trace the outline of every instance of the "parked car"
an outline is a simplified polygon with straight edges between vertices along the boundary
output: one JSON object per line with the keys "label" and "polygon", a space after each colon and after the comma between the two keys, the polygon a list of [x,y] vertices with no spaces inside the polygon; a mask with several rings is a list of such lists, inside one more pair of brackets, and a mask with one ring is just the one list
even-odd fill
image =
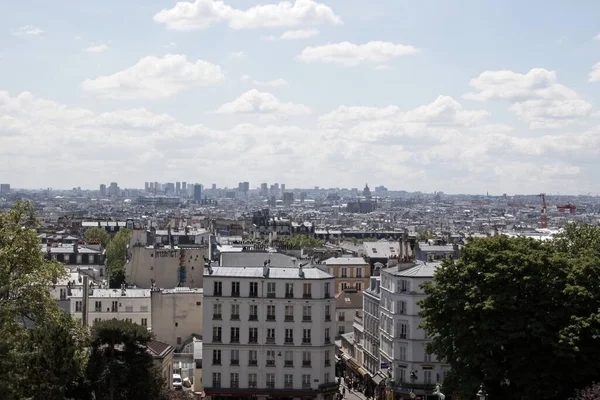
{"label": "parked car", "polygon": [[182,390],[183,388],[183,382],[180,374],[173,374],[173,388],[176,390]]}

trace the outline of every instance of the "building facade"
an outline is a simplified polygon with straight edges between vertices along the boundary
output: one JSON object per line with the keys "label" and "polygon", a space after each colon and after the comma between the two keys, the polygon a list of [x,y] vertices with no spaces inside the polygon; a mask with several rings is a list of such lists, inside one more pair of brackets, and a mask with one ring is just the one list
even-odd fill
{"label": "building facade", "polygon": [[[435,269],[441,264],[437,263],[426,263],[418,261],[412,263],[402,263],[390,268],[381,269],[380,331],[380,349],[381,363],[388,367],[395,391],[401,394],[407,394],[412,390],[418,395],[430,395],[436,383],[443,381],[445,375],[449,370],[449,366],[437,360],[435,355],[426,353],[426,345],[429,340],[424,330],[419,327],[421,320],[419,316],[420,308],[418,302],[425,297],[422,285],[432,280]],[[410,380],[412,371],[416,379]]]}
{"label": "building facade", "polygon": [[364,336],[363,351],[364,361],[363,365],[371,376],[375,376],[381,368],[379,349],[380,345],[379,320],[380,288],[380,277],[370,277],[370,287],[363,292],[363,316]]}
{"label": "building facade", "polygon": [[152,321],[154,321],[152,330],[158,340],[174,346],[179,352],[184,344],[195,336],[201,337],[203,332],[203,288],[196,288],[178,287],[171,289],[160,289],[152,290],[151,295],[151,307]]}
{"label": "building facade", "polygon": [[335,375],[335,321],[335,301],[333,297],[333,277],[317,268],[290,267],[279,268],[261,267],[217,267],[206,269],[204,280],[204,307],[203,382],[205,393],[213,399],[221,399],[233,396],[240,399],[249,399],[255,397],[262,400],[273,397],[291,399],[332,399],[337,390]]}
{"label": "building facade", "polygon": [[371,270],[369,264],[359,257],[334,257],[327,259],[324,263],[327,268],[327,272],[331,274],[335,277],[335,290],[336,294],[340,293],[345,289],[355,289],[361,291],[365,289],[369,284],[370,274]]}

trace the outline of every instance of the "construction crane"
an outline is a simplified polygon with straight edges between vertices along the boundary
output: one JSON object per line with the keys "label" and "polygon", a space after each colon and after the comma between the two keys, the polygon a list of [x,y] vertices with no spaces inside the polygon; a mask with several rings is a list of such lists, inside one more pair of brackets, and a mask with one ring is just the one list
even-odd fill
{"label": "construction crane", "polygon": [[542,203],[542,207],[540,215],[540,228],[547,228],[547,206],[546,202],[545,193],[543,193],[539,195],[541,198]]}
{"label": "construction crane", "polygon": [[562,213],[563,213],[567,210],[569,210],[570,214],[574,214],[575,210],[576,210],[576,206],[569,203],[568,204],[558,205],[557,206],[557,210]]}

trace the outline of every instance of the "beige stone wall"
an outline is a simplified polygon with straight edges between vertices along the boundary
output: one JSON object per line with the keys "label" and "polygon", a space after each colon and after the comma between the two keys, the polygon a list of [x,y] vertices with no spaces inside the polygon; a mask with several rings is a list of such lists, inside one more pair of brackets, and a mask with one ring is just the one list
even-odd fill
{"label": "beige stone wall", "polygon": [[199,335],[203,335],[203,328],[202,307],[203,295],[200,291],[174,292],[153,291],[151,297],[153,328],[152,330],[155,335],[157,340],[167,343],[173,346],[177,349],[194,334]]}

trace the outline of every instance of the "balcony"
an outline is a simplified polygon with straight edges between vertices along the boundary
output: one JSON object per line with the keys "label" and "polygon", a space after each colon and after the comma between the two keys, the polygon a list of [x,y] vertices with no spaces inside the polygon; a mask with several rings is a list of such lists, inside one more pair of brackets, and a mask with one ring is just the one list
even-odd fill
{"label": "balcony", "polygon": [[294,342],[294,341],[293,337],[286,337],[285,340],[285,344],[293,344]]}
{"label": "balcony", "polygon": [[218,336],[219,337],[214,337],[212,342],[215,343],[222,343],[222,337]]}
{"label": "balcony", "polygon": [[311,387],[311,386],[310,382],[302,382],[302,388],[305,389],[310,389]]}
{"label": "balcony", "polygon": [[310,299],[312,298],[312,294],[310,293],[303,293],[303,298],[306,299]]}
{"label": "balcony", "polygon": [[303,338],[302,343],[303,344],[311,344],[311,339],[309,338]]}
{"label": "balcony", "polygon": [[325,292],[324,297],[325,298],[330,298],[331,297],[329,292]]}
{"label": "balcony", "polygon": [[274,389],[275,387],[275,382],[267,382],[266,387],[269,389]]}
{"label": "balcony", "polygon": [[249,321],[258,321],[258,315],[250,315],[249,317]]}
{"label": "balcony", "polygon": [[231,314],[231,315],[230,319],[233,320],[238,320],[239,322],[240,318],[240,315],[238,314]]}
{"label": "balcony", "polygon": [[240,297],[240,292],[238,291],[232,291],[231,293],[231,297]]}
{"label": "balcony", "polygon": [[274,344],[275,342],[275,338],[273,337],[267,337],[266,339],[266,343],[269,344]]}
{"label": "balcony", "polygon": [[256,291],[250,291],[249,293],[249,297],[258,297],[258,292]]}
{"label": "balcony", "polygon": [[239,388],[239,381],[235,380],[237,381],[230,381],[230,388]]}
{"label": "balcony", "polygon": [[311,320],[312,320],[310,315],[303,315],[302,321],[305,322],[311,322]]}
{"label": "balcony", "polygon": [[348,274],[347,273],[345,274],[341,274],[341,278],[348,278]]}
{"label": "balcony", "polygon": [[275,298],[276,296],[277,295],[273,292],[268,292],[266,297],[269,298]]}
{"label": "balcony", "polygon": [[213,320],[222,320],[222,314],[213,314]]}
{"label": "balcony", "polygon": [[331,320],[331,315],[325,315],[325,320],[326,322],[330,322]]}
{"label": "balcony", "polygon": [[306,361],[308,360],[303,360],[302,365],[302,367],[311,367],[311,362],[310,360]]}
{"label": "balcony", "polygon": [[293,367],[293,361],[289,360],[285,360],[284,365],[284,367]]}
{"label": "balcony", "polygon": [[257,386],[257,382],[251,381],[253,382],[249,382],[248,384],[249,388],[256,388]]}
{"label": "balcony", "polygon": [[256,343],[254,344],[258,343],[258,338],[256,337],[250,337],[248,342],[251,343]]}
{"label": "balcony", "polygon": [[267,315],[266,320],[269,321],[275,321],[276,319],[275,315]]}
{"label": "balcony", "polygon": [[330,344],[331,342],[331,341],[330,337],[325,337],[324,341],[326,344]]}
{"label": "balcony", "polygon": [[235,359],[237,360],[231,360],[230,363],[231,366],[239,366],[239,359]]}
{"label": "balcony", "polygon": [[329,360],[325,360],[325,363],[324,364],[326,367],[331,366],[331,361]]}
{"label": "balcony", "polygon": [[284,384],[284,388],[287,389],[292,389],[293,387],[293,382],[285,382]]}
{"label": "balcony", "polygon": [[294,319],[293,315],[286,315],[284,319],[285,322],[293,322],[294,320]]}
{"label": "balcony", "polygon": [[249,360],[249,366],[257,366],[258,364],[257,360]]}
{"label": "balcony", "polygon": [[214,291],[213,295],[216,297],[221,297],[222,295],[222,291]]}
{"label": "balcony", "polygon": [[239,336],[234,336],[230,338],[230,343],[239,343]]}
{"label": "balcony", "polygon": [[289,292],[285,294],[285,298],[294,298],[294,294],[293,292]]}
{"label": "balcony", "polygon": [[267,360],[266,362],[266,366],[269,367],[274,367],[275,365],[275,360]]}
{"label": "balcony", "polygon": [[222,359],[213,359],[212,365],[222,365],[221,360]]}
{"label": "balcony", "polygon": [[221,388],[221,382],[219,381],[213,381],[213,383],[212,387],[215,388]]}

